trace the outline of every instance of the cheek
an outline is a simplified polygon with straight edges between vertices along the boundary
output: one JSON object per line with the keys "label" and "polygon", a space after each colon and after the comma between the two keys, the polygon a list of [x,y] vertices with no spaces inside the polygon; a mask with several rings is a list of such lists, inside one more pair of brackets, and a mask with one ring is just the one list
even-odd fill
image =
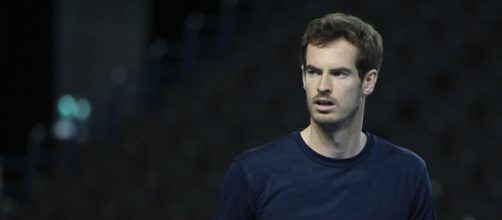
{"label": "cheek", "polygon": [[362,95],[362,91],[360,87],[354,86],[355,87],[351,87],[344,90],[343,93],[344,95],[340,97],[342,99],[347,102],[355,102],[359,101],[359,100]]}
{"label": "cheek", "polygon": [[313,94],[314,91],[315,93],[315,90],[312,84],[313,83],[305,83],[304,82],[303,87],[307,95],[309,95]]}

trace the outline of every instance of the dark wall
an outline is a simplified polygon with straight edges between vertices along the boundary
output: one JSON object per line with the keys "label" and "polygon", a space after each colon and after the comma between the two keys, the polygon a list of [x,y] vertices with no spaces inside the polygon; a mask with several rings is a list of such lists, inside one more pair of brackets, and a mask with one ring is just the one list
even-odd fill
{"label": "dark wall", "polygon": [[178,39],[182,37],[186,16],[193,12],[203,13],[209,15],[216,15],[219,11],[219,0],[179,0],[163,1],[157,0],[152,2],[151,8],[152,26],[151,34],[152,39],[161,38],[165,38]]}
{"label": "dark wall", "polygon": [[22,154],[26,147],[28,134],[31,127],[38,123],[50,124],[52,116],[52,71],[52,1],[2,1],[0,8],[1,23],[0,45],[1,63],[0,68],[1,98],[2,130],[4,134],[0,143],[0,153]]}

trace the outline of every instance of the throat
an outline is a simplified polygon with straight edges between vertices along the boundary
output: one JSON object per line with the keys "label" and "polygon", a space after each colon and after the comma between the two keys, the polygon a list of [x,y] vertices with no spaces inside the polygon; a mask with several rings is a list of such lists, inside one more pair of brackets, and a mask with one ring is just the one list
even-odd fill
{"label": "throat", "polygon": [[310,148],[317,153],[321,155],[329,158],[338,159],[345,159],[353,157],[359,154],[363,149],[366,143],[367,139],[366,135],[360,130],[356,132],[351,132],[348,130],[339,130],[335,132],[327,132],[323,129],[316,129],[314,126],[310,125],[300,132],[302,138],[308,146]]}

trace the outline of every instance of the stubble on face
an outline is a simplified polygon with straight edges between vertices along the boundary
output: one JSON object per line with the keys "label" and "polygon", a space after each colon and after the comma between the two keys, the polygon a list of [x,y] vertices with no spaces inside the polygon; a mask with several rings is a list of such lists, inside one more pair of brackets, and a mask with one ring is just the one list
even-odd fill
{"label": "stubble on face", "polygon": [[[330,129],[334,129],[342,127],[349,124],[358,116],[364,102],[364,96],[362,92],[362,83],[359,77],[355,64],[355,60],[358,52],[357,48],[345,40],[341,39],[321,47],[312,45],[308,45],[306,55],[307,67],[304,67],[303,79],[307,97],[307,105],[311,118],[311,122]],[[341,75],[333,74],[334,71],[340,69],[348,70],[347,75]],[[327,104],[332,104],[332,107],[323,107],[321,101],[326,101]],[[310,69],[304,69],[312,67],[319,73],[309,73]]]}
{"label": "stubble on face", "polygon": [[328,112],[323,112],[318,110],[314,107],[314,103],[316,98],[324,98],[328,96],[321,94],[316,95],[314,98],[310,99],[307,96],[307,105],[312,121],[318,125],[324,128],[329,130],[338,129],[344,127],[352,122],[356,117],[361,109],[361,103],[363,98],[363,94],[359,90],[355,90],[352,96],[352,101],[338,101],[338,99],[331,97],[329,98],[334,101],[335,105],[334,109]]}

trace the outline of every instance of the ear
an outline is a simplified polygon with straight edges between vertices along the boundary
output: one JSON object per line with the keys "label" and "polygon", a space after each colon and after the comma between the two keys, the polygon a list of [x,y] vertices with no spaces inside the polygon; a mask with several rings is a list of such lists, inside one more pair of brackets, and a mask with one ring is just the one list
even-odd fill
{"label": "ear", "polygon": [[362,80],[362,86],[363,94],[367,96],[371,94],[373,92],[376,85],[377,80],[378,76],[378,71],[375,69],[371,69],[371,70],[367,72]]}
{"label": "ear", "polygon": [[303,89],[305,89],[305,76],[304,67],[305,66],[301,65],[301,71],[302,79]]}

